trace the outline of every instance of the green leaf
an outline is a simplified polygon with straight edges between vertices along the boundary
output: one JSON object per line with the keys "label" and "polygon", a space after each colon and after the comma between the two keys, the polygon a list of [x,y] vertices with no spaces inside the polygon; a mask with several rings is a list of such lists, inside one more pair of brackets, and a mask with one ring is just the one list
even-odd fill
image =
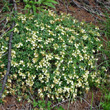
{"label": "green leaf", "polygon": [[31,8],[31,5],[28,4],[24,7],[27,8]]}
{"label": "green leaf", "polygon": [[34,1],[30,0],[32,1],[29,1],[30,4],[34,4]]}
{"label": "green leaf", "polygon": [[43,108],[47,105],[46,104],[42,102],[41,104]]}
{"label": "green leaf", "polygon": [[59,3],[53,0],[47,0],[47,2],[54,3],[54,4],[58,4]]}
{"label": "green leaf", "polygon": [[37,4],[39,4],[39,5],[43,3],[45,1],[43,0],[38,0]]}
{"label": "green leaf", "polygon": [[47,106],[50,107],[51,106],[51,102],[49,101],[48,100]]}
{"label": "green leaf", "polygon": [[29,0],[23,0],[23,2],[27,3]]}
{"label": "green leaf", "polygon": [[33,107],[36,107],[38,104],[34,99],[33,103]]}
{"label": "green leaf", "polygon": [[41,7],[36,7],[36,9],[40,11],[44,11],[43,7],[44,9],[44,6],[39,6]]}
{"label": "green leaf", "polygon": [[0,82],[0,91],[2,88],[2,84]]}
{"label": "green leaf", "polygon": [[55,7],[52,3],[42,3],[45,5],[52,8],[56,8]]}
{"label": "green leaf", "polygon": [[65,109],[61,106],[56,110],[63,110]]}
{"label": "green leaf", "polygon": [[40,100],[39,99],[38,104],[41,104],[43,102]]}
{"label": "green leaf", "polygon": [[39,2],[34,2],[34,4],[39,4]]}
{"label": "green leaf", "polygon": [[37,6],[33,5],[33,10],[35,16],[36,13],[36,7]]}
{"label": "green leaf", "polygon": [[3,102],[1,98],[0,100],[0,104],[3,104]]}

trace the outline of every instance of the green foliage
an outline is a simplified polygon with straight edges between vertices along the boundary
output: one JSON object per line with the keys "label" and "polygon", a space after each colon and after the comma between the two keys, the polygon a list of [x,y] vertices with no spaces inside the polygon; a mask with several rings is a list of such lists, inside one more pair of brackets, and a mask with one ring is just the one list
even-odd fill
{"label": "green foliage", "polygon": [[59,110],[63,110],[65,109],[61,106],[60,106],[55,109]]}
{"label": "green foliage", "polygon": [[[101,33],[104,35],[102,39],[105,39],[103,40],[104,48],[103,47],[102,52],[103,54],[102,53],[103,57],[102,56],[103,60],[102,58],[103,62],[106,61],[105,66],[106,64],[106,68],[107,66],[109,70],[110,64],[110,14],[106,13],[105,14],[106,20],[104,19],[102,23],[101,21],[102,26],[101,24]],[[103,94],[105,95],[104,100],[105,101],[101,101],[100,105],[102,106],[104,110],[110,110],[110,93],[108,88],[110,87],[110,79],[109,81],[110,77],[109,77],[106,79],[108,83],[106,84],[108,85],[104,85],[102,82],[103,85],[100,87]]]}
{"label": "green foliage", "polygon": [[45,100],[41,100],[37,101],[33,100],[32,104],[34,108],[34,110],[40,110],[38,109],[42,110],[40,109],[45,110],[57,110],[55,109],[60,110],[64,110],[62,106],[52,108],[51,106],[52,104],[49,100],[46,104]]}
{"label": "green foliage", "polygon": [[[51,100],[55,101],[55,100],[59,101],[67,99],[71,97],[71,99],[84,92],[89,90],[91,85],[98,87],[102,82],[106,82],[105,77],[106,79],[106,68],[102,65],[97,67],[96,62],[98,62],[98,58],[96,54],[101,52],[102,46],[102,41],[98,38],[100,37],[99,28],[93,25],[87,24],[84,22],[80,22],[69,15],[60,14],[61,16],[56,15],[54,12],[49,10],[48,13],[45,11],[37,15],[33,15],[25,16],[27,15],[18,14],[17,18],[15,19],[16,25],[14,28],[14,36],[12,42],[12,50],[11,55],[12,53],[11,68],[10,75],[8,78],[5,93],[4,91],[3,97],[9,94],[18,96],[18,100],[21,100],[23,98],[30,99],[28,96],[29,92],[34,95],[39,99],[43,99],[43,98],[47,97]],[[1,72],[0,77],[4,77],[6,73],[7,65],[7,55],[4,54],[8,51],[8,44],[9,36],[8,34],[0,39],[0,70]],[[35,102],[33,106],[36,106]]]}
{"label": "green foliage", "polygon": [[107,36],[107,40],[110,39],[110,14],[106,13],[105,12],[106,20],[104,20],[103,24],[104,28],[103,30],[105,33],[106,38]]}
{"label": "green foliage", "polygon": [[[104,19],[103,22],[101,22],[102,25],[101,25],[101,32],[104,35],[102,39],[105,39],[103,40],[104,48],[103,48],[103,54],[105,54],[105,56],[103,56],[104,60],[109,60],[107,62],[106,65],[108,65],[108,69],[110,64],[110,14],[106,12],[105,15],[106,20]],[[106,56],[106,59],[105,59],[105,56]]]}
{"label": "green foliage", "polygon": [[36,107],[44,110],[51,110],[51,102],[49,100],[46,105],[46,102],[43,100],[36,101],[34,100],[32,104],[35,109]]}
{"label": "green foliage", "polygon": [[12,5],[10,4],[9,3],[7,0],[4,0],[2,1],[4,6],[3,7],[2,12],[5,12],[10,11],[9,5],[10,6]]}
{"label": "green foliage", "polygon": [[[30,12],[30,9],[32,9],[35,15],[37,10],[40,11],[44,11],[44,9],[48,9],[48,7],[54,8],[56,7],[52,4],[56,4],[58,3],[54,0],[38,0],[37,2],[34,0],[29,1],[31,0],[22,0],[24,1],[26,5],[25,4],[25,9],[28,9]],[[36,7],[36,5],[37,5],[37,6]]]}
{"label": "green foliage", "polygon": [[1,91],[2,84],[0,80],[0,89]]}
{"label": "green foliage", "polygon": [[92,92],[92,97],[91,102],[91,106],[90,110],[92,110],[93,100],[93,90]]}
{"label": "green foliage", "polygon": [[110,91],[108,95],[107,93],[105,96],[105,101],[100,103],[104,110],[110,110]]}
{"label": "green foliage", "polygon": [[1,98],[0,100],[0,104],[3,104],[3,102]]}

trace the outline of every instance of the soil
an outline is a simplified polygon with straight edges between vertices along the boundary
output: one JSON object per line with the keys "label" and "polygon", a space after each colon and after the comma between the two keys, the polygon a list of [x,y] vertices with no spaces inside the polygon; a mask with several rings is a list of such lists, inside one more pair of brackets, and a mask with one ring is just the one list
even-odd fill
{"label": "soil", "polygon": [[[62,106],[64,109],[65,110],[90,110],[91,108],[91,102],[92,104],[92,110],[102,110],[100,106],[100,102],[102,97],[103,99],[103,95],[100,89],[94,89],[92,90],[87,93],[85,93],[84,97],[80,98],[82,97],[77,97],[76,100],[71,103],[69,101],[65,102],[65,101],[62,103],[58,103],[60,104],[56,107]],[[1,104],[0,106],[0,110],[32,110],[31,107],[32,109],[32,105],[28,102],[26,101],[18,102],[15,96],[7,96],[4,100],[4,104]],[[38,109],[33,109],[36,110],[40,110]],[[93,96],[93,100],[92,102],[92,98]],[[56,110],[58,109],[54,109],[52,110]]]}
{"label": "soil", "polygon": [[[60,106],[60,105],[66,110],[90,110],[91,106],[91,102],[92,104],[92,110],[99,110],[99,109],[101,110],[100,105],[101,98],[103,97],[101,90],[99,89],[94,88],[94,89],[90,91],[87,93],[85,93],[85,95],[82,99],[82,100],[78,97],[76,98],[78,99],[72,102],[74,103],[70,103],[70,106],[68,101],[58,105]],[[59,3],[56,7],[55,12],[56,10],[58,14],[62,12],[65,13],[69,13],[73,16],[80,21],[84,21],[83,20],[87,22],[88,23],[92,22],[93,24],[97,25],[101,26],[100,25],[97,21],[98,17],[99,18],[101,17],[96,15],[97,14],[92,14],[88,12],[84,9],[83,8],[79,8],[74,4],[71,2],[73,0],[66,0],[69,1],[67,2],[72,4],[70,6],[68,3],[68,7],[67,7],[63,4],[65,3],[60,1],[64,1],[62,0],[56,0],[59,1]],[[5,98],[4,102],[5,102],[4,104],[0,104],[0,110],[32,110],[32,105],[26,101],[19,102],[17,101],[15,96],[9,96]],[[96,8],[98,5],[98,9],[101,10],[102,10],[100,6],[95,3],[95,0],[89,0],[89,6],[93,8]],[[22,9],[24,4],[21,1],[17,6],[19,12],[21,12],[21,8]],[[92,102],[92,98],[93,96],[93,100]],[[4,6],[2,5],[0,5],[0,6]],[[69,109],[68,107],[69,104]],[[82,0],[78,0],[80,1]]]}

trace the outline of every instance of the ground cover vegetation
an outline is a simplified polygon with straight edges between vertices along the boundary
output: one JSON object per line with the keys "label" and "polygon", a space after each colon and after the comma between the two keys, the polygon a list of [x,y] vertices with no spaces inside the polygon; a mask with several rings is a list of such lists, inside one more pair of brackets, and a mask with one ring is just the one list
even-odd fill
{"label": "ground cover vegetation", "polygon": [[[101,37],[102,41],[103,39],[103,45],[106,46],[102,49],[103,61],[106,61],[106,63],[104,64],[108,65],[108,74],[110,70],[110,17],[108,16],[110,16],[108,12],[105,13],[106,19],[106,21],[104,20],[101,26],[101,32],[99,33],[103,33],[105,37],[105,38],[102,39]],[[104,96],[103,101],[100,102],[100,104],[103,108],[105,110],[109,110],[110,108],[110,90],[109,89],[110,85],[110,81],[108,81],[107,85],[104,85],[103,82],[101,87],[100,87],[102,91],[103,95]]]}
{"label": "ground cover vegetation", "polygon": [[[101,42],[98,36],[100,36],[99,32],[99,28],[92,25],[90,26],[83,22],[79,22],[75,19],[71,18],[71,16],[66,16],[62,14],[61,16],[56,15],[54,12],[50,11],[48,13],[44,12],[37,15],[37,16],[30,15],[27,18],[26,15],[18,14],[17,19],[13,19],[16,21],[16,25],[14,28],[14,37],[12,43],[12,52],[11,69],[11,73],[8,79],[7,88],[4,93],[4,95],[9,93],[17,94],[20,90],[25,92],[20,92],[22,97],[27,90],[32,92],[37,91],[39,97],[43,99],[46,94],[48,98],[57,99],[61,99],[63,100],[71,95],[74,97],[79,93],[81,93],[86,90],[88,92],[90,85],[94,85],[99,86],[101,81],[105,82],[106,74],[105,75],[106,67],[102,66],[98,71],[96,63],[98,59],[96,55],[101,50],[102,46]],[[0,43],[1,41],[1,72],[3,78],[5,73],[6,75],[7,55],[3,55],[8,49],[8,42],[9,38],[7,34],[7,36],[1,37]]]}
{"label": "ground cover vegetation", "polygon": [[[11,65],[10,74],[8,78],[5,90],[2,96],[4,99],[8,95],[16,95],[19,101],[25,99],[32,103],[32,97],[30,96],[35,96],[37,100],[43,100],[47,99],[54,102],[65,101],[63,100],[69,99],[72,101],[78,96],[88,92],[92,86],[98,88],[102,85],[108,84],[107,83],[109,76],[107,72],[109,65],[109,60],[103,58],[101,64],[99,56],[104,53],[108,55],[109,51],[105,51],[104,52],[103,42],[101,38],[100,30],[98,26],[94,26],[92,23],[90,24],[85,23],[84,21],[80,22],[68,14],[68,15],[61,13],[61,15],[57,15],[54,11],[50,10],[45,10],[37,14],[29,13],[25,15],[20,13],[17,13],[16,17],[10,17],[12,16],[7,17],[7,21],[10,26],[11,21],[15,21],[16,25],[11,31],[15,32],[14,33],[12,42],[11,59]],[[8,61],[7,57],[8,45],[9,40],[10,32],[3,35],[0,39],[0,76],[2,80],[6,74]],[[42,108],[45,107],[45,103],[43,106],[40,101],[38,103],[34,100],[33,106],[42,105]],[[108,50],[109,50],[109,43],[107,43]],[[49,102],[48,109],[51,108]],[[103,103],[102,106],[105,107],[105,103]],[[108,36],[108,31],[106,35]]]}
{"label": "ground cover vegetation", "polygon": [[[36,11],[44,11],[44,9],[48,9],[49,7],[54,8],[55,8],[54,4],[57,4],[57,2],[53,0],[37,0],[39,1],[30,0],[32,1],[28,0],[23,0],[25,4],[25,8],[24,9],[28,10],[28,13],[33,12],[35,15],[36,13]],[[37,8],[36,6],[37,4]]]}

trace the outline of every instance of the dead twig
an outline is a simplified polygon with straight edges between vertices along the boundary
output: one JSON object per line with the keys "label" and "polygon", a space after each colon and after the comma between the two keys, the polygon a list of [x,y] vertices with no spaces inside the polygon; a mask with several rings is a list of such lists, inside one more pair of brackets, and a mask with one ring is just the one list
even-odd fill
{"label": "dead twig", "polygon": [[7,19],[2,29],[2,32],[6,26],[8,22]]}
{"label": "dead twig", "polygon": [[[75,98],[79,98],[86,102],[89,106],[90,107],[91,107],[91,103],[90,105],[89,102],[84,98],[78,96]],[[93,106],[92,108],[94,108]]]}
{"label": "dead twig", "polygon": [[52,108],[57,107],[55,106],[62,105],[64,103],[69,101],[69,99],[68,99],[66,100],[65,100],[57,104],[52,106]]}
{"label": "dead twig", "polygon": [[[8,76],[10,71],[11,63],[11,52],[12,42],[13,34],[13,30],[10,35],[9,42],[8,56],[8,60],[7,71],[5,76],[3,80],[2,88],[0,92],[0,98],[2,98],[2,95],[5,88]],[[15,0],[13,0],[14,4],[15,12],[17,11],[16,3]],[[15,22],[13,21],[11,28],[11,29],[15,26]]]}
{"label": "dead twig", "polygon": [[34,100],[34,98],[30,92],[29,90],[28,92],[32,100]]}
{"label": "dead twig", "polygon": [[81,7],[83,8],[87,11],[93,14],[95,14],[99,16],[105,17],[106,16],[102,13],[104,12],[102,12],[96,8],[93,8],[85,4],[85,7]]}
{"label": "dead twig", "polygon": [[17,12],[17,7],[16,2],[17,1],[13,0],[15,12]]}
{"label": "dead twig", "polygon": [[[9,74],[11,63],[11,49],[12,43],[11,45],[13,34],[13,30],[10,35],[9,44],[8,57],[8,62],[7,71],[3,81],[2,88],[0,92],[0,99],[2,96],[2,94],[4,90],[7,80],[7,78]],[[14,26],[15,24],[14,21],[11,27],[11,30]]]}
{"label": "dead twig", "polygon": [[5,16],[0,22],[1,24],[6,18]]}
{"label": "dead twig", "polygon": [[9,53],[7,52],[1,55],[4,56]]}
{"label": "dead twig", "polygon": [[32,110],[32,107],[30,103],[29,110]]}
{"label": "dead twig", "polygon": [[77,1],[72,0],[72,1],[78,8],[82,8],[83,7],[76,2]]}
{"label": "dead twig", "polygon": [[[71,1],[79,8],[81,8],[90,13],[100,16],[105,17],[105,14],[104,16],[103,12],[100,11],[100,10],[92,8],[93,7],[89,7],[91,6],[86,4],[87,3],[83,3],[82,5],[73,0]],[[98,16],[97,19],[99,19]]]}
{"label": "dead twig", "polygon": [[1,105],[2,109],[2,110],[6,110],[5,109],[3,106],[4,105]]}
{"label": "dead twig", "polygon": [[110,6],[107,4],[109,3],[110,3],[110,2],[107,2],[104,3],[98,0],[95,0],[96,3],[99,4],[103,5],[109,12],[110,10],[109,11]]}
{"label": "dead twig", "polygon": [[1,33],[0,37],[3,37],[4,33],[6,33],[10,30],[10,26],[6,31],[2,32],[2,35]]}

